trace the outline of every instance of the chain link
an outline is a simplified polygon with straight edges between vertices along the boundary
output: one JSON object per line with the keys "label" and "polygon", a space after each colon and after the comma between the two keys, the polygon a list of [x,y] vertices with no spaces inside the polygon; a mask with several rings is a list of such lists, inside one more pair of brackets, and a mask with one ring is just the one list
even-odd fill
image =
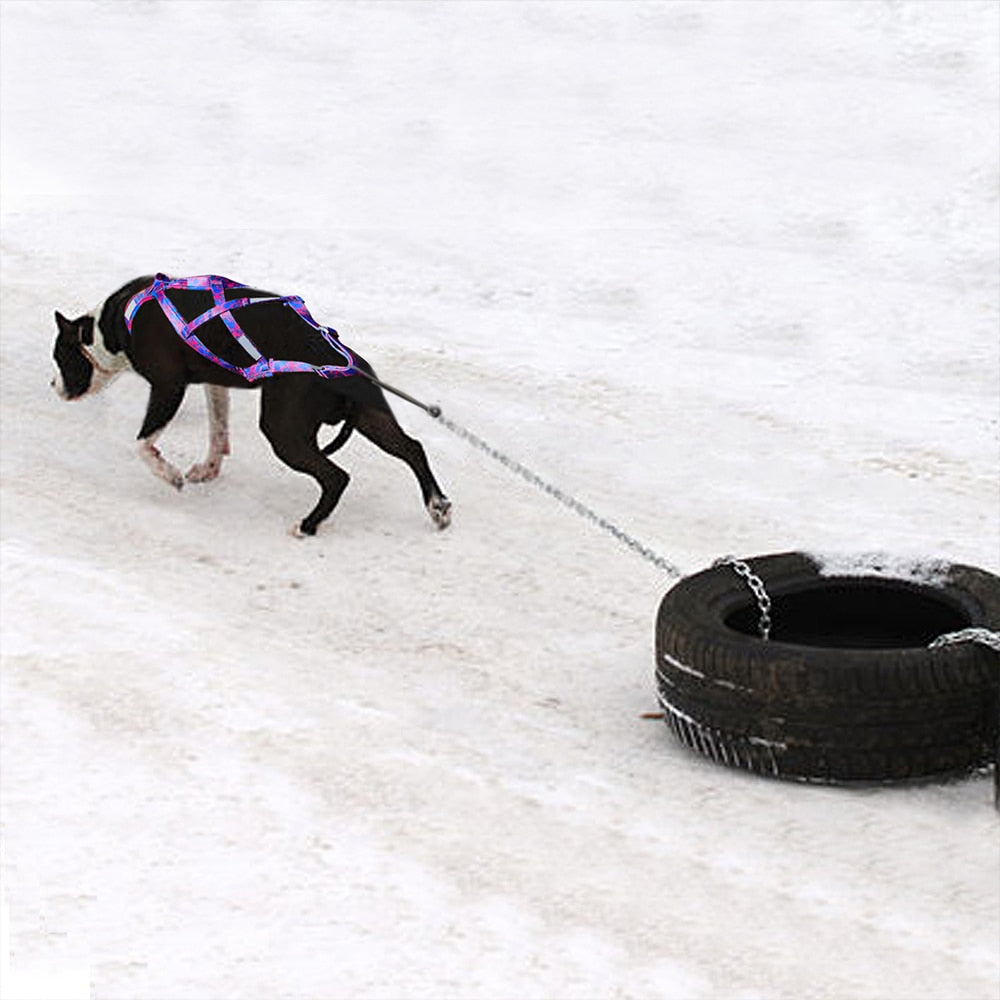
{"label": "chain link", "polygon": [[963,643],[978,643],[986,646],[1000,653],[1000,632],[980,627],[973,627],[941,635],[930,643],[928,648],[932,650]]}
{"label": "chain link", "polygon": [[475,434],[439,413],[435,418],[448,429],[489,456],[533,486],[539,489],[613,537],[618,541],[635,552],[648,562],[672,577],[681,577],[682,573],[674,564],[607,519],[597,513],[572,496],[547,481],[520,463],[494,448]]}
{"label": "chain link", "polygon": [[758,623],[758,631],[763,641],[769,641],[772,624],[772,620],[770,615],[772,604],[762,579],[754,573],[749,565],[744,561],[730,555],[718,559],[713,563],[713,567],[728,565],[744,580],[756,599],[760,615]]}

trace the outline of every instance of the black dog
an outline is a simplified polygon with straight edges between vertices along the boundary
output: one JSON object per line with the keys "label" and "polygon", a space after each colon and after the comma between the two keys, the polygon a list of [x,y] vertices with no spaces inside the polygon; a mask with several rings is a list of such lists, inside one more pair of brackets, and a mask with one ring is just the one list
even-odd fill
{"label": "black dog", "polygon": [[[350,479],[346,472],[324,456],[341,446],[354,428],[384,451],[405,461],[417,477],[430,518],[440,529],[449,526],[452,506],[433,477],[422,444],[406,435],[397,422],[380,387],[366,377],[375,375],[369,363],[354,353],[358,373],[329,379],[312,372],[279,372],[254,383],[208,359],[183,340],[158,302],[150,301],[137,308],[129,331],[124,312],[131,298],[154,284],[151,276],[127,283],[93,311],[70,321],[56,311],[57,334],[53,355],[60,374],[52,383],[61,397],[70,401],[100,391],[118,374],[130,367],[150,383],[150,397],[139,434],[140,454],[156,475],[179,489],[187,482],[215,479],[228,452],[228,388],[262,388],[259,426],[280,460],[317,480],[322,492],[316,506],[292,531],[311,536],[336,505]],[[344,363],[322,336],[299,315],[279,301],[256,303],[238,311],[239,325],[264,358],[294,358],[318,366]],[[207,458],[183,475],[155,447],[156,439],[178,410],[189,383],[205,384],[210,422],[210,449]],[[217,315],[197,330],[203,342],[215,345],[215,355],[238,364],[241,348]],[[212,293],[202,290],[171,289],[168,299],[187,322],[213,307]],[[334,442],[321,449],[316,438],[322,424],[344,425]],[[242,287],[225,298],[270,296],[267,292]]]}

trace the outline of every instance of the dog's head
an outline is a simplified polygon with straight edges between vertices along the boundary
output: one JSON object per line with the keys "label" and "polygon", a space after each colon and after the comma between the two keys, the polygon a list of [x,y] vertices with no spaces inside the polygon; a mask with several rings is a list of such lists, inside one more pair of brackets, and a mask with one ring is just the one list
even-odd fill
{"label": "dog's head", "polygon": [[128,366],[128,359],[123,351],[112,352],[107,349],[98,324],[99,309],[71,321],[56,310],[57,336],[52,354],[58,371],[51,384],[61,399],[72,400],[98,392],[109,384],[111,380]]}

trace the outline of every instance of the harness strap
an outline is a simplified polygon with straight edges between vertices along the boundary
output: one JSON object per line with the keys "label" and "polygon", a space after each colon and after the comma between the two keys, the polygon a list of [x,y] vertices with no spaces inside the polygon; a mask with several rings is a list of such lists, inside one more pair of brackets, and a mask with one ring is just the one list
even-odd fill
{"label": "harness strap", "polygon": [[[176,280],[158,272],[151,286],[131,297],[124,311],[125,322],[130,334],[135,316],[141,306],[150,301],[156,301],[177,332],[188,345],[218,366],[239,374],[249,382],[278,373],[299,372],[314,373],[324,377],[346,377],[360,372],[350,351],[340,343],[335,331],[321,325],[313,319],[300,296],[276,296],[246,297],[226,301],[225,290],[249,287],[222,276],[204,275]],[[321,334],[328,345],[344,359],[345,365],[316,365],[301,361],[264,358],[232,314],[234,310],[266,302],[277,302],[288,306],[301,318]],[[239,345],[254,360],[254,364],[242,368],[218,358],[195,334],[195,330],[214,318],[220,318]],[[186,321],[166,293],[173,289],[211,291],[215,304],[190,322]]]}

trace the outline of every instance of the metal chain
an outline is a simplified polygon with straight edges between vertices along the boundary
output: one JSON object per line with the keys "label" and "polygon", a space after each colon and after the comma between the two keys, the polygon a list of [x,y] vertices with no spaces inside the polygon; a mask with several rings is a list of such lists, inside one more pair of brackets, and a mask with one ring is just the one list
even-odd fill
{"label": "metal chain", "polygon": [[932,650],[963,643],[978,643],[986,646],[1000,653],[1000,632],[981,627],[973,627],[941,635],[930,643],[928,648]]}
{"label": "metal chain", "polygon": [[680,578],[683,574],[675,565],[610,521],[597,513],[572,496],[553,485],[520,463],[494,448],[475,434],[439,413],[435,418],[443,425],[457,435],[474,446],[529,483],[539,489],[613,537],[618,541],[670,576]]}
{"label": "metal chain", "polygon": [[[477,435],[446,417],[442,413],[440,407],[425,404],[406,393],[361,371],[361,374],[382,388],[398,395],[422,409],[448,429],[529,483],[558,501],[605,532],[670,576],[679,578],[684,575],[674,564],[607,519],[504,453],[493,447]],[[772,603],[763,581],[745,561],[730,555],[715,560],[713,567],[728,565],[743,579],[756,599],[759,611],[758,630],[763,641],[769,641],[772,624],[771,613]],[[970,642],[980,643],[1000,653],[1000,632],[982,628],[970,628],[939,636],[927,648],[936,649],[955,644]]]}
{"label": "metal chain", "polygon": [[758,625],[758,631],[763,641],[769,640],[772,623],[770,615],[772,604],[762,579],[754,573],[747,563],[730,555],[718,559],[714,562],[713,567],[728,565],[744,580],[756,599],[760,614]]}
{"label": "metal chain", "polygon": [[[429,407],[407,396],[410,401],[415,402],[445,427],[486,454],[533,486],[545,493],[610,535],[671,577],[681,578],[683,574],[673,563],[574,497],[544,479],[521,463],[495,448],[474,433],[441,414],[439,407]],[[773,624],[771,616],[772,602],[763,581],[745,561],[730,555],[715,560],[713,567],[728,565],[743,579],[755,598],[759,609],[758,630],[762,641],[769,641]],[[971,628],[940,636],[929,645],[931,649],[964,642],[978,642],[1000,652],[1000,633],[983,628]]]}

